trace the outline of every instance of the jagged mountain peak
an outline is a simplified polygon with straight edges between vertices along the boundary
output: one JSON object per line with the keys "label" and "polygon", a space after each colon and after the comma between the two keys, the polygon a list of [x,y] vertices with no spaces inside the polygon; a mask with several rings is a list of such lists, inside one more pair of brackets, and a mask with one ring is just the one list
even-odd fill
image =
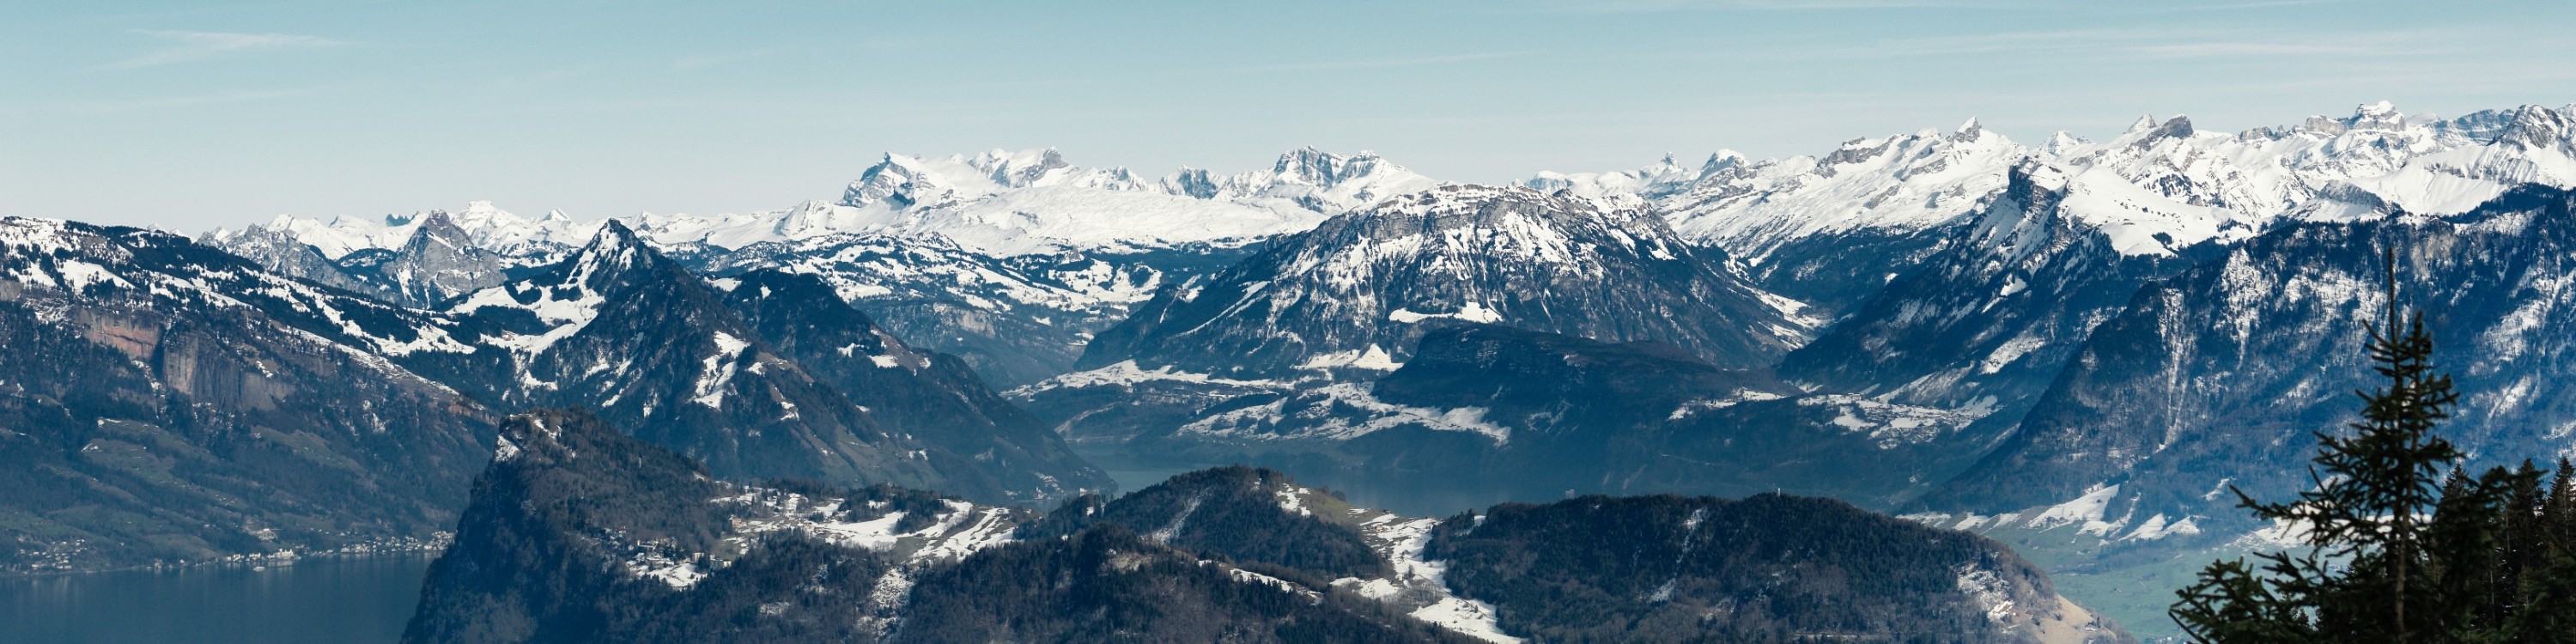
{"label": "jagged mountain peak", "polygon": [[412,234],[405,244],[406,248],[419,247],[428,243],[438,243],[461,250],[471,248],[472,242],[467,232],[444,210],[433,210],[416,222]]}
{"label": "jagged mountain peak", "polygon": [[1846,142],[1824,157],[1801,157],[1753,162],[1732,154],[1716,155],[1689,189],[1655,201],[1655,205],[1684,236],[1724,248],[1739,259],[1759,263],[1784,244],[1816,235],[1837,235],[1866,230],[1920,231],[1959,221],[2002,184],[2001,169],[2030,153],[2007,137],[1978,125],[1947,133],[1933,130]]}
{"label": "jagged mountain peak", "polygon": [[2155,145],[2161,141],[2191,138],[2196,132],[2187,116],[2177,115],[2151,128],[2143,130],[2134,129],[2115,140],[2115,144],[2144,149]]}
{"label": "jagged mountain peak", "polygon": [[575,273],[587,275],[607,274],[636,268],[653,266],[667,261],[662,255],[643,240],[633,229],[617,219],[610,219],[603,222],[590,243],[581,248],[571,259],[578,268]]}
{"label": "jagged mountain peak", "polygon": [[2537,105],[2526,105],[2512,111],[2512,117],[2498,137],[2498,141],[2517,144],[2527,149],[2568,149],[2571,144],[2570,114]]}
{"label": "jagged mountain peak", "polygon": [[963,203],[1010,190],[1049,186],[1068,186],[1117,191],[1145,191],[1154,189],[1124,168],[1092,168],[1070,165],[1055,148],[1012,151],[997,149],[970,156],[954,155],[944,158],[888,153],[847,187],[839,204],[856,208],[879,207],[895,210],[938,207]]}
{"label": "jagged mountain peak", "polygon": [[1983,131],[1980,119],[1972,116],[1952,131],[1955,139],[1972,140],[1982,135]]}
{"label": "jagged mountain peak", "polygon": [[2052,134],[2040,148],[2041,152],[2053,157],[2060,156],[2081,146],[2090,145],[2089,140],[2066,131],[2061,130]]}
{"label": "jagged mountain peak", "polygon": [[[1315,147],[1307,146],[1283,153],[1274,165],[1273,172],[1283,178],[1293,179],[1318,186],[1331,187],[1346,181],[1375,174],[1386,161],[1374,151],[1363,150],[1348,156],[1326,152]],[[1386,165],[1389,169],[1402,170],[1400,166]]]}
{"label": "jagged mountain peak", "polygon": [[2399,130],[2408,126],[2408,117],[2389,101],[2383,100],[2377,102],[2358,105],[2351,116],[2344,120],[2344,124],[2347,129],[2358,130],[2364,129],[2390,131]]}
{"label": "jagged mountain peak", "polygon": [[2150,131],[2157,127],[2159,123],[2151,113],[2142,115],[2123,131],[2123,135],[2134,135]]}
{"label": "jagged mountain peak", "polygon": [[1748,158],[1741,153],[1731,149],[1720,149],[1711,154],[1701,167],[1702,174],[1713,174],[1722,170],[1739,166],[1748,162]]}
{"label": "jagged mountain peak", "polygon": [[2021,207],[2004,213],[1991,213],[1977,222],[1978,238],[2023,252],[2041,228],[2031,228],[2032,224],[2100,232],[2122,256],[2147,255],[2165,257],[2179,256],[2184,249],[2209,241],[2232,242],[2259,232],[2263,219],[2227,209],[2182,202],[2137,186],[2108,168],[2069,167],[2033,157],[2014,165],[2007,173],[2007,193],[2017,199]]}
{"label": "jagged mountain peak", "polygon": [[1611,208],[1642,208],[1652,201],[1685,190],[1709,174],[1730,167],[1740,156],[1729,157],[1732,151],[1722,151],[1698,169],[1680,164],[1675,154],[1667,152],[1657,163],[1634,170],[1603,173],[1563,173],[1543,171],[1522,182],[1523,186],[1552,194],[1563,192],[1569,196],[1587,199]]}

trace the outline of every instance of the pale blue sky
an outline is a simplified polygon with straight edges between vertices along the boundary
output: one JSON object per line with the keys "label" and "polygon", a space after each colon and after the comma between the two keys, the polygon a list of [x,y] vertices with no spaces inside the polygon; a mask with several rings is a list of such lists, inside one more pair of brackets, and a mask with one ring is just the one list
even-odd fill
{"label": "pale blue sky", "polygon": [[832,195],[885,150],[930,154],[1054,146],[1079,165],[1124,165],[1153,177],[1185,164],[1232,172],[1264,165],[1285,148],[1371,149],[1436,178],[1509,182],[1539,170],[1584,171],[1637,167],[1673,151],[1694,162],[1719,147],[1759,156],[1824,153],[1843,139],[1954,125],[1971,116],[2026,143],[2061,129],[2100,138],[2142,114],[2188,113],[2206,130],[2272,125],[2386,98],[2410,112],[2462,113],[2482,108],[2576,102],[2576,11],[2566,2],[2429,3],[2263,0],[2114,3],[1999,0],[1324,2],[1097,3],[1087,2],[870,3],[472,2],[0,2],[0,212],[198,230],[273,217],[408,212],[485,199],[529,215],[560,208],[578,217],[768,209]]}

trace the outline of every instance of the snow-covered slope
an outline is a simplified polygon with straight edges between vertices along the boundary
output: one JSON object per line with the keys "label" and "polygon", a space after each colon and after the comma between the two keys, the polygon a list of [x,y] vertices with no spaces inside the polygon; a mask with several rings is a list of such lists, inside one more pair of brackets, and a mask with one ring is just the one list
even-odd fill
{"label": "snow-covered slope", "polygon": [[1678,233],[1727,249],[1748,262],[1762,263],[1783,244],[1805,237],[1866,229],[1897,232],[1920,231],[1958,220],[2003,185],[2003,170],[2030,152],[2002,135],[1986,130],[1973,120],[1948,133],[1930,129],[1891,137],[1856,139],[1823,157],[1802,157],[1750,162],[1726,152],[1714,157],[1689,189],[1657,201]]}
{"label": "snow-covered slope", "polygon": [[1813,305],[1819,315],[1836,316],[1866,298],[1893,277],[1921,261],[1944,235],[1942,228],[1958,224],[1991,201],[2005,183],[2005,171],[2029,151],[1972,121],[1948,132],[1930,129],[1896,136],[1852,140],[1826,156],[1753,161],[1726,151],[1712,157],[1688,187],[1652,202],[1684,237],[1727,251],[1763,287]]}
{"label": "snow-covered slope", "polygon": [[1544,192],[1555,193],[1562,191],[1569,196],[1597,201],[1610,208],[1632,208],[1643,207],[1687,189],[1716,166],[1734,162],[1741,156],[1731,151],[1720,151],[1709,160],[1710,165],[1696,170],[1680,164],[1670,153],[1657,164],[1634,170],[1597,173],[1563,173],[1544,171],[1523,182],[1524,186]]}

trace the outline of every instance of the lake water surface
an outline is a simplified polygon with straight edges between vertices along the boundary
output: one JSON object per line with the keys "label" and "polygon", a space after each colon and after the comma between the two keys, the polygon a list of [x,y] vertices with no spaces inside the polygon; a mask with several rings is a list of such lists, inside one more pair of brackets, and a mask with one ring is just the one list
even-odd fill
{"label": "lake water surface", "polygon": [[0,642],[76,644],[137,643],[208,644],[374,644],[395,642],[413,610],[430,558],[428,554],[316,559],[256,571],[245,567],[204,567],[173,571],[135,571],[26,578],[0,578]]}

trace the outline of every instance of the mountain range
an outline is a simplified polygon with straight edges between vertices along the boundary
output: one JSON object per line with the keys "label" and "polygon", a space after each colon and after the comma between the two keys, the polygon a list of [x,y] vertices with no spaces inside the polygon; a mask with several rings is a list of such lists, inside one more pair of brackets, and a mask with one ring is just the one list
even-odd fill
{"label": "mountain range", "polygon": [[[444,409],[436,453],[320,442],[362,489],[391,466],[437,482],[399,490],[409,504],[453,508],[494,417],[574,406],[741,485],[901,486],[999,506],[1055,503],[1112,487],[1092,458],[1180,469],[1235,462],[1269,466],[1422,516],[1595,494],[1812,494],[2010,541],[2055,571],[2089,573],[2200,550],[2261,546],[2277,529],[2247,523],[2217,491],[2232,484],[2263,497],[2295,492],[2310,436],[2347,418],[2367,315],[2385,302],[2383,251],[2398,250],[2398,299],[2429,309],[2446,361],[2472,395],[2450,426],[2480,462],[2576,454],[2548,383],[2564,368],[2561,244],[2576,174],[2576,108],[2520,107],[2438,119],[2379,103],[2283,126],[2213,133],[2184,117],[2146,118],[2100,143],[2062,133],[2025,145],[1978,124],[1848,141],[1823,155],[1756,160],[1731,152],[1611,173],[1546,173],[1502,187],[1436,181],[1369,153],[1286,152],[1266,169],[1227,175],[1187,167],[1159,177],[1069,164],[1056,150],[881,158],[832,199],[750,214],[524,218],[478,202],[458,211],[324,221],[291,218],[197,237],[13,219],[29,231],[5,283],[32,337],[84,339],[2,367],[33,375],[80,363],[111,383],[22,395],[34,432],[16,432],[25,471],[123,493],[12,506],[22,565],[78,568],[252,554],[259,526],[197,518],[230,505],[216,494],[159,530],[218,545],[135,549],[120,527],[148,488],[209,489],[213,469],[109,462],[101,437],[147,446],[146,424],[202,450],[218,444],[183,416],[264,410],[252,392],[286,381],[297,391],[424,391],[409,407]],[[352,384],[237,357],[264,384],[213,390],[160,339],[203,325],[272,352],[286,334],[373,370]],[[446,515],[425,510],[297,542],[322,550],[394,537],[431,540]],[[1503,631],[1616,638],[1589,625],[1501,619]],[[374,393],[298,402],[359,418]],[[219,323],[202,321],[212,300],[245,303]],[[1389,624],[1356,607],[1324,621]],[[213,450],[200,459],[232,468],[247,456]],[[1141,537],[1093,534],[1104,550]]]}

